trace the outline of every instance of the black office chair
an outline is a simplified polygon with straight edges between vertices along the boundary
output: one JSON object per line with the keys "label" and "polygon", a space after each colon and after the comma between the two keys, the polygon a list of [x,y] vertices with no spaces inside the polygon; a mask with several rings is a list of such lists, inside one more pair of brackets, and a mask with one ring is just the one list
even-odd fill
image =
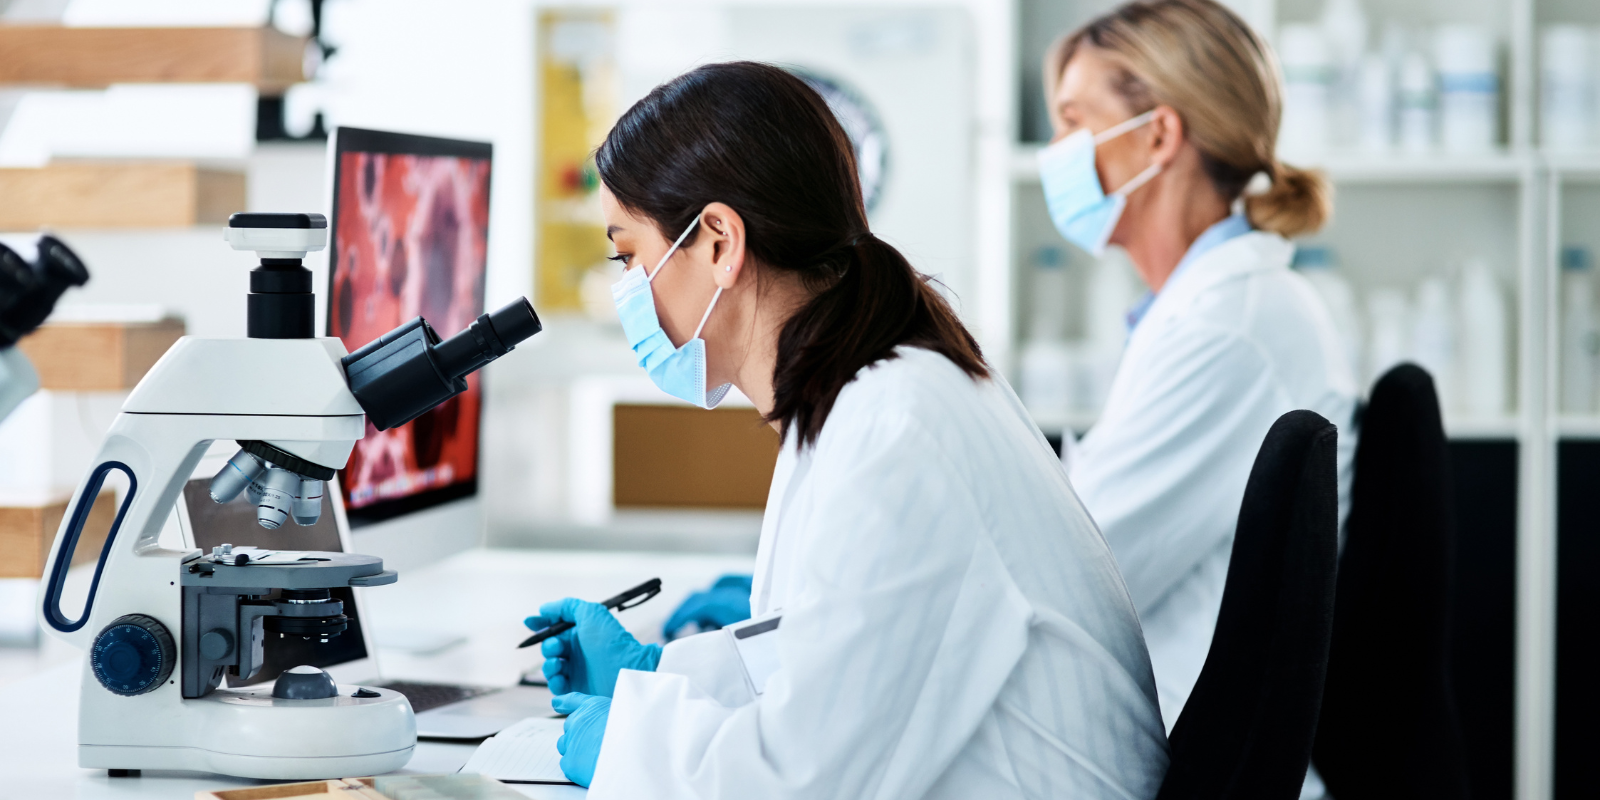
{"label": "black office chair", "polygon": [[1286,413],[1273,424],[1261,447],[1246,486],[1215,634],[1201,674],[1170,736],[1171,762],[1157,800],[1295,800],[1309,763],[1322,697],[1333,611],[1338,512],[1335,426],[1315,413],[1303,410]]}
{"label": "black office chair", "polygon": [[1450,675],[1449,644],[1451,582],[1455,528],[1447,448],[1433,383],[1426,370],[1406,363],[1389,371],[1374,386],[1357,447],[1350,511],[1337,582],[1336,608],[1322,713],[1313,758],[1330,794],[1336,798],[1425,798],[1464,800],[1469,792],[1464,746]]}

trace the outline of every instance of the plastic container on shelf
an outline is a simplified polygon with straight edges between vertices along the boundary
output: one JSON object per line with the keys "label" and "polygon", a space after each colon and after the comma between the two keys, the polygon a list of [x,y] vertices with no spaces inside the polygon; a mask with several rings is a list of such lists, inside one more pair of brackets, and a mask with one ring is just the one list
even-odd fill
{"label": "plastic container on shelf", "polygon": [[1358,143],[1361,150],[1371,153],[1382,153],[1391,150],[1395,137],[1394,111],[1396,98],[1393,67],[1389,60],[1380,53],[1368,53],[1361,61],[1358,92],[1359,114],[1359,132]]}
{"label": "plastic container on shelf", "polygon": [[1433,69],[1426,55],[1412,49],[1401,58],[1397,97],[1397,124],[1401,150],[1411,154],[1425,154],[1433,152],[1435,145],[1434,131],[1437,99]]}
{"label": "plastic container on shelf", "polygon": [[1444,150],[1451,153],[1479,153],[1492,149],[1498,141],[1499,95],[1499,79],[1494,38],[1485,26],[1452,22],[1438,27],[1435,38],[1435,61],[1438,75],[1440,139]]}
{"label": "plastic container on shelf", "polygon": [[1073,350],[1065,341],[1066,306],[1069,290],[1065,256],[1060,247],[1044,246],[1034,251],[1032,259],[1028,337],[1020,355],[1020,391],[1023,402],[1036,417],[1061,417],[1069,410],[1072,394]]}
{"label": "plastic container on shelf", "polygon": [[1455,368],[1457,360],[1457,319],[1449,283],[1444,277],[1435,275],[1424,279],[1417,287],[1411,327],[1411,358],[1433,376],[1442,409],[1452,410],[1460,407]]}
{"label": "plastic container on shelf", "polygon": [[1297,248],[1292,265],[1318,292],[1337,332],[1353,376],[1359,374],[1364,342],[1363,331],[1355,294],[1350,284],[1340,272],[1334,252],[1329,247],[1308,245]]}
{"label": "plastic container on shelf", "polygon": [[1466,264],[1461,277],[1458,302],[1459,338],[1460,343],[1458,363],[1461,408],[1470,415],[1478,418],[1504,416],[1509,410],[1509,354],[1507,304],[1499,283],[1483,260],[1474,258]]}
{"label": "plastic container on shelf", "polygon": [[1366,386],[1370,387],[1387,370],[1411,358],[1411,309],[1409,300],[1403,291],[1389,286],[1371,290],[1367,295],[1366,309],[1369,322],[1366,359]]}
{"label": "plastic container on shelf", "polygon": [[1563,313],[1561,321],[1562,331],[1560,342],[1561,411],[1571,414],[1593,414],[1596,410],[1596,376],[1597,362],[1600,358],[1600,322],[1596,316],[1592,259],[1588,249],[1569,245],[1561,251]]}
{"label": "plastic container on shelf", "polygon": [[1278,51],[1284,76],[1284,107],[1280,130],[1278,148],[1291,158],[1314,158],[1327,151],[1332,120],[1332,94],[1335,72],[1331,49],[1322,26],[1310,24],[1286,24],[1280,30]]}
{"label": "plastic container on shelf", "polygon": [[1584,148],[1594,144],[1595,100],[1595,33],[1586,27],[1577,25],[1551,25],[1541,31],[1540,50],[1541,104],[1540,108],[1541,140],[1545,147],[1558,150],[1572,150]]}
{"label": "plastic container on shelf", "polygon": [[1319,22],[1328,45],[1332,70],[1330,85],[1330,145],[1337,147],[1348,147],[1361,141],[1363,58],[1366,52],[1369,35],[1369,21],[1359,0],[1326,0]]}

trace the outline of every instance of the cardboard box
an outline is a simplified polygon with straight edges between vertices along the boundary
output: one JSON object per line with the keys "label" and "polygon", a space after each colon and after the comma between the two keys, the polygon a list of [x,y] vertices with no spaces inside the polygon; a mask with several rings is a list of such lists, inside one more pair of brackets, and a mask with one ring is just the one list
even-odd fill
{"label": "cardboard box", "polygon": [[47,323],[18,343],[39,374],[42,389],[54,391],[115,391],[134,387],[157,361],[185,332],[184,322],[173,318],[147,323]]}

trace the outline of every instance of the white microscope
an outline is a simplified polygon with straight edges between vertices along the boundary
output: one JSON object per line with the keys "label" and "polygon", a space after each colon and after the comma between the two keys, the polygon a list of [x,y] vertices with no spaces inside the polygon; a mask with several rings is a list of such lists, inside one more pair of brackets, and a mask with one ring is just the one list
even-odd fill
{"label": "white microscope", "polygon": [[[390,690],[338,685],[314,666],[289,669],[272,685],[220,689],[225,674],[247,679],[261,668],[265,649],[287,636],[324,642],[344,631],[347,620],[332,587],[384,585],[398,578],[375,557],[356,554],[217,549],[212,553],[165,549],[158,540],[187,479],[214,440],[236,440],[242,448],[212,481],[210,494],[221,503],[247,491],[263,527],[314,523],[320,511],[323,482],[344,465],[369,420],[380,430],[403,424],[466,389],[464,377],[539,331],[541,323],[523,297],[444,342],[420,316],[349,355],[337,338],[314,338],[312,277],[300,259],[327,244],[326,218],[319,214],[234,214],[225,237],[235,249],[256,251],[262,264],[251,272],[247,338],[181,338],[137,385],[117,416],[54,541],[40,593],[40,622],[45,632],[90,651],[81,680],[78,738],[79,766],[135,776],[142,769],[194,770],[264,779],[315,779],[378,774],[398,769],[409,760],[416,741],[415,719],[406,697]],[[113,471],[125,476],[126,488],[79,615],[68,616],[61,603],[66,574],[94,498]]]}

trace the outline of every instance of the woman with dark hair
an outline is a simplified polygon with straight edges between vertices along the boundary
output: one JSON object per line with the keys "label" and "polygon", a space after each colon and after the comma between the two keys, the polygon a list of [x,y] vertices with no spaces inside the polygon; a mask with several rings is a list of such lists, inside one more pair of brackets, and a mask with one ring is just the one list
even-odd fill
{"label": "woman with dark hair", "polygon": [[898,251],[869,232],[849,140],[818,94],[781,69],[750,62],[706,65],[657,88],[624,115],[596,154],[608,232],[628,270],[614,290],[625,333],[642,366],[665,391],[707,409],[736,385],[784,437],[759,543],[749,622],[655,646],[638,644],[602,605],[570,599],[545,605],[530,627],[571,621],[575,629],[545,642],[545,671],[566,720],[561,768],[595,797],[1153,797],[1167,765],[1166,743],[1139,623],[1110,553],[1070,488],[1047,443],[944,300]]}

